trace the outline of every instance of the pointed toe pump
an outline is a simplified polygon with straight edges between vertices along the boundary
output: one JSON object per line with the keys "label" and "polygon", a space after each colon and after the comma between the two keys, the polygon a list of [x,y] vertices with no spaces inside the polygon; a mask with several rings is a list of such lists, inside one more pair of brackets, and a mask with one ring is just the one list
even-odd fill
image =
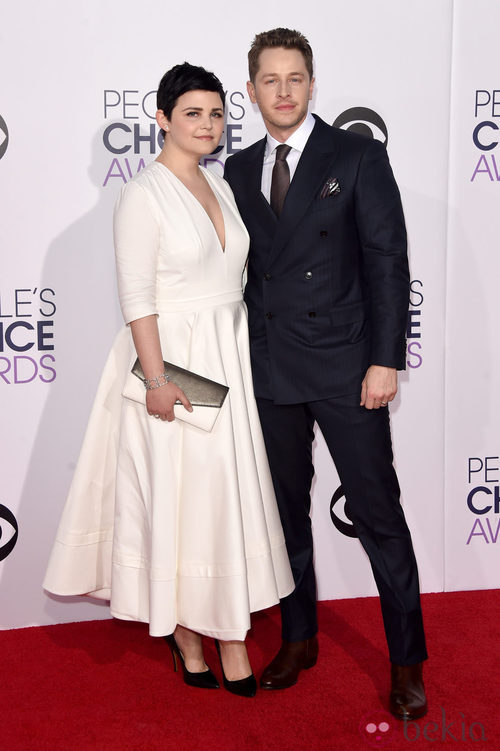
{"label": "pointed toe pump", "polygon": [[257,682],[252,672],[249,676],[242,679],[230,681],[226,678],[222,662],[220,647],[218,640],[215,640],[215,644],[221,667],[223,679],[223,684],[226,690],[236,695],[246,697],[254,697],[257,690]]}
{"label": "pointed toe pump", "polygon": [[191,672],[186,667],[183,656],[176,643],[173,634],[164,637],[170,649],[173,659],[174,671],[177,672],[179,661],[182,668],[184,682],[188,685],[200,688],[215,689],[220,687],[216,677],[211,670],[207,666],[207,670],[200,672]]}

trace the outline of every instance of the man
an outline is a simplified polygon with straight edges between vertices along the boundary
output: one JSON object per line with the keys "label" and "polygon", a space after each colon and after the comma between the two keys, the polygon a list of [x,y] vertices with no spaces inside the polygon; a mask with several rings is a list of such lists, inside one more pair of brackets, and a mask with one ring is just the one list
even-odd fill
{"label": "man", "polygon": [[310,517],[310,488],[313,475],[312,450],[314,421],[319,425],[338,471],[345,494],[347,510],[370,561],[379,592],[391,664],[390,710],[399,719],[417,719],[427,712],[421,664],[427,658],[421,611],[417,568],[409,532],[399,500],[399,486],[393,466],[388,407],[397,390],[397,369],[405,368],[405,334],[409,295],[409,280],[404,219],[399,194],[384,146],[378,141],[331,127],[307,111],[314,84],[311,48],[302,34],[284,28],[257,34],[249,53],[248,97],[259,107],[267,132],[267,137],[227,159],[225,176],[231,186],[251,240],[245,299],[248,307],[254,386],[296,589],[281,602],[283,646],[261,677],[262,688],[275,689],[293,686],[301,669],[313,667],[317,658],[316,590]]}

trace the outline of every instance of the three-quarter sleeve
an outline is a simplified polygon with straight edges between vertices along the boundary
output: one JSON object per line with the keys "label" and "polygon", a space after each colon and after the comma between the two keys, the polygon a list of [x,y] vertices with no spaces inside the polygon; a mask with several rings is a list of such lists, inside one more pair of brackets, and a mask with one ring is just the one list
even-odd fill
{"label": "three-quarter sleeve", "polygon": [[114,239],[119,299],[123,317],[127,324],[134,320],[148,316],[157,314],[156,303],[156,278],[160,236],[159,223],[155,215],[146,191],[138,184],[132,182],[124,186],[116,205],[114,215]]}

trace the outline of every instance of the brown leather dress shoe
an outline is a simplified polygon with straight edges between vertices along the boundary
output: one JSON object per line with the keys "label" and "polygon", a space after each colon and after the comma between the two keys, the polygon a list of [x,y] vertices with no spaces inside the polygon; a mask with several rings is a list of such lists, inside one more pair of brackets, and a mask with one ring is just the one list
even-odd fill
{"label": "brown leather dress shoe", "polygon": [[316,636],[306,640],[294,642],[289,642],[283,641],[280,650],[272,661],[264,670],[260,680],[260,684],[263,689],[282,689],[287,688],[295,684],[302,669],[308,669],[312,667],[316,664],[318,653],[318,641]]}
{"label": "brown leather dress shoe", "polygon": [[424,716],[427,711],[427,703],[422,676],[422,663],[406,666],[401,666],[393,663],[391,666],[391,678],[390,711],[397,719],[404,720],[415,720]]}

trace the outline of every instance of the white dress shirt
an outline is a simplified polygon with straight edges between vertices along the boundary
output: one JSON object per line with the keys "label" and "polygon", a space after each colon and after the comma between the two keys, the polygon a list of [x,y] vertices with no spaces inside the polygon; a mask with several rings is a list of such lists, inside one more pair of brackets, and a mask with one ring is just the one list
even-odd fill
{"label": "white dress shirt", "polygon": [[[291,183],[301,155],[315,124],[315,120],[312,114],[308,113],[304,121],[294,133],[284,142],[292,148],[286,158],[289,167]],[[263,164],[261,186],[261,190],[268,203],[270,199],[272,172],[275,162],[276,156],[276,148],[282,143],[271,136],[268,131]]]}

